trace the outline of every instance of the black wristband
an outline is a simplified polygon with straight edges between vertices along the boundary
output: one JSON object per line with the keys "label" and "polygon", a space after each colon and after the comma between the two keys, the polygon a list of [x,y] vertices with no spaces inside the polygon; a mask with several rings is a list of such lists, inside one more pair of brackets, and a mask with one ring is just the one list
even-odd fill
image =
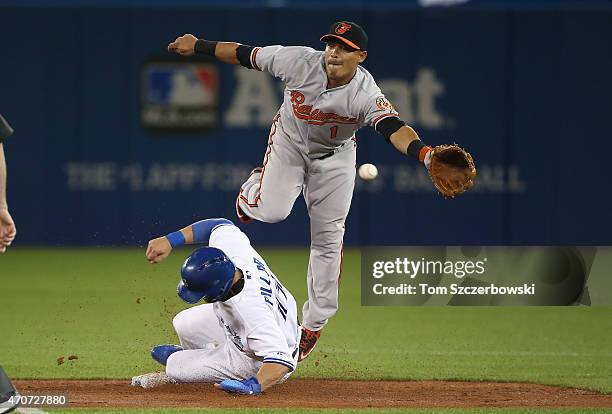
{"label": "black wristband", "polygon": [[398,131],[401,127],[405,125],[405,124],[402,120],[395,116],[391,116],[383,119],[376,124],[375,130],[383,135],[390,144],[390,138],[392,134]]}
{"label": "black wristband", "polygon": [[244,67],[250,69],[254,69],[251,61],[251,54],[254,49],[256,49],[252,46],[242,44],[237,47],[236,52],[236,56],[240,64]]}
{"label": "black wristband", "polygon": [[424,158],[427,153],[431,148],[427,146],[419,139],[415,139],[408,145],[407,150],[407,154],[416,158],[421,162],[423,162]]}
{"label": "black wristband", "polygon": [[194,49],[195,53],[198,54],[213,57],[215,57],[215,52],[218,41],[210,41],[202,39],[198,39],[195,44]]}

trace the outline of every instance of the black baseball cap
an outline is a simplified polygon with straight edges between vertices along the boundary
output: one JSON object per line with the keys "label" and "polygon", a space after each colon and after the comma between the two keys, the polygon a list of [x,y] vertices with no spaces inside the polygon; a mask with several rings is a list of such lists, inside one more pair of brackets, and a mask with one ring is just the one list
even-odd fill
{"label": "black baseball cap", "polygon": [[332,24],[328,34],[323,35],[319,40],[326,42],[336,38],[354,49],[363,51],[367,49],[368,41],[368,37],[363,28],[354,22],[344,21],[340,21]]}

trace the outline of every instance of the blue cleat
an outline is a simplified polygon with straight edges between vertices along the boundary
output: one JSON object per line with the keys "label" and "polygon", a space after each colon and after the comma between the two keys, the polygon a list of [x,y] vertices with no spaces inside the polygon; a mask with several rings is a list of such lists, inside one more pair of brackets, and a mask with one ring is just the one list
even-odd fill
{"label": "blue cleat", "polygon": [[154,360],[161,364],[165,366],[169,357],[174,353],[183,350],[181,346],[169,344],[159,345],[154,347],[151,351],[151,355]]}

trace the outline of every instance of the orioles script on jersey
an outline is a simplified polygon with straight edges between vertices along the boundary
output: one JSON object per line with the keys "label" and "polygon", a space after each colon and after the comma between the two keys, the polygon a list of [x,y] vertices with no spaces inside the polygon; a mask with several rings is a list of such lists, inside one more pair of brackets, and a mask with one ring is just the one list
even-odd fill
{"label": "orioles script on jersey", "polygon": [[331,112],[324,112],[317,109],[313,109],[312,105],[308,105],[304,104],[305,99],[304,94],[298,91],[291,91],[291,102],[294,115],[299,119],[305,120],[310,124],[319,125],[323,125],[327,123],[344,124],[355,124],[359,121],[355,118],[339,115]]}

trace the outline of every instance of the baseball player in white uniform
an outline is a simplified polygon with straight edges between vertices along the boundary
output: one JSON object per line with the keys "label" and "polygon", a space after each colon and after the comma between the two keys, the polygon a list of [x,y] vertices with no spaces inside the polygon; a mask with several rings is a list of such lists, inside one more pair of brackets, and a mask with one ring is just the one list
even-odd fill
{"label": "baseball player in white uniform", "polygon": [[166,258],[174,247],[184,244],[203,243],[209,245],[193,252],[183,265],[177,293],[186,303],[196,303],[202,300],[209,302],[178,313],[172,321],[181,345],[160,345],[152,349],[152,357],[166,367],[165,373],[153,373],[134,377],[131,384],[148,388],[171,382],[212,382],[225,391],[249,394],[258,394],[270,387],[287,379],[296,368],[300,333],[295,299],[268,267],[264,260],[252,247],[247,236],[228,219],[209,219],[200,221],[178,231],[150,241],[145,255],[151,263],[159,263]]}
{"label": "baseball player in white uniform", "polygon": [[366,58],[368,38],[364,30],[354,22],[335,22],[321,40],[326,42],[325,52],[299,46],[278,46],[256,47],[230,42],[208,41],[186,33],[167,46],[169,50],[185,56],[200,54],[213,57],[225,63],[241,65],[250,69],[264,71],[282,80],[285,84],[283,104],[274,118],[262,166],[254,169],[240,190],[236,205],[238,217],[244,222],[255,220],[272,223],[281,221],[288,216],[297,197],[302,192],[306,201],[311,223],[311,250],[308,271],[308,301],[304,304],[299,360],[306,358],[312,351],[320,335],[321,330],[338,309],[338,290],[341,266],[344,225],[350,206],[355,182],[356,146],[355,131],[368,124],[384,136],[401,153],[411,155],[428,165],[431,148],[423,144],[414,130],[402,121],[391,104],[382,93],[371,74],[360,65]]}

